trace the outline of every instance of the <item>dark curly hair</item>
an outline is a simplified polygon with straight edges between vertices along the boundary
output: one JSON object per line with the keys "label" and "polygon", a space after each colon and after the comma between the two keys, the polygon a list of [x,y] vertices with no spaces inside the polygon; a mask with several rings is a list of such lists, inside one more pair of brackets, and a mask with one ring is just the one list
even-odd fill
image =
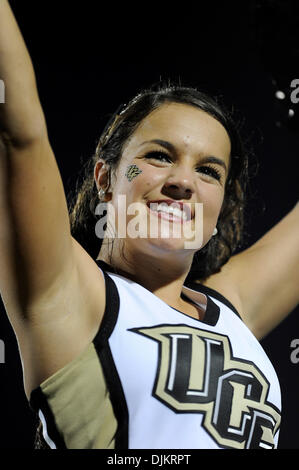
{"label": "dark curly hair", "polygon": [[151,87],[140,92],[126,105],[122,105],[111,118],[100,138],[93,157],[87,161],[83,169],[83,182],[78,179],[74,197],[70,202],[70,217],[72,234],[75,238],[93,258],[97,257],[102,242],[95,234],[95,226],[98,219],[95,209],[99,201],[97,188],[94,179],[94,166],[99,158],[104,159],[111,172],[115,172],[120,161],[124,145],[144,118],[164,103],[169,102],[183,103],[197,107],[217,119],[225,128],[230,138],[231,144],[231,161],[229,173],[226,183],[224,200],[217,224],[218,232],[202,249],[195,253],[192,265],[186,281],[203,281],[212,274],[218,272],[242,243],[243,239],[245,194],[248,178],[248,153],[245,149],[238,129],[232,117],[223,104],[219,105],[220,98],[212,98],[205,93],[194,88],[168,84]]}

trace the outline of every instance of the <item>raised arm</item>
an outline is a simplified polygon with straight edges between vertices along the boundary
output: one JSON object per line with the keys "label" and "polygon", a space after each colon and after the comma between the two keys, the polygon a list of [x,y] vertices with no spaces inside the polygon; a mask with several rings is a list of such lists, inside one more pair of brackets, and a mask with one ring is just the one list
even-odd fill
{"label": "raised arm", "polygon": [[[69,285],[76,292],[79,255],[84,258],[84,252],[71,237],[68,210],[62,180],[48,138],[44,115],[40,104],[33,67],[25,44],[7,0],[0,0],[0,78],[5,82],[5,103],[0,105],[0,272],[0,292],[11,321],[17,328],[19,317],[30,319],[30,315],[44,315],[41,306],[53,301],[55,295],[65,295]],[[56,309],[51,315],[54,317],[68,313]]]}
{"label": "raised arm", "polygon": [[16,147],[23,147],[31,143],[46,133],[46,127],[43,113],[38,96],[34,71],[30,57],[23,39],[11,9],[7,0],[0,0],[0,79],[3,80],[5,88],[5,104],[0,104],[0,128],[1,138],[6,143],[10,143]]}
{"label": "raised arm", "polygon": [[299,202],[295,207],[278,223],[253,245],[242,252],[232,257],[222,269],[220,273],[213,276],[207,281],[207,285],[222,290],[223,294],[229,296],[236,307],[240,309],[245,322],[257,337],[261,339],[279,324],[299,303]]}
{"label": "raised arm", "polygon": [[[44,115],[39,100],[33,68],[29,54],[7,0],[0,0],[0,77],[5,83],[5,103],[0,105],[0,221],[0,282],[1,294],[6,305],[12,301],[25,312],[27,308],[52,286],[55,279],[71,270],[72,256],[68,212],[61,178],[48,139]],[[9,311],[15,309],[10,305]]]}
{"label": "raised arm", "polygon": [[34,387],[81,352],[92,339],[99,325],[100,313],[104,311],[104,280],[96,264],[85,251],[71,236],[68,210],[62,180],[48,138],[44,115],[39,100],[33,67],[27,49],[7,0],[0,0],[0,78],[5,84],[5,103],[0,105],[0,291],[4,306],[18,340],[24,371],[24,386],[28,397]]}

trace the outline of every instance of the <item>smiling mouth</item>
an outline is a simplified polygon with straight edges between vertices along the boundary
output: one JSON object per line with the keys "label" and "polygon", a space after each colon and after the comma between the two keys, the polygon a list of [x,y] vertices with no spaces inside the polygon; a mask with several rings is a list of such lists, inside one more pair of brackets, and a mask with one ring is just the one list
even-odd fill
{"label": "smiling mouth", "polygon": [[153,213],[159,218],[172,222],[180,223],[184,223],[189,221],[193,218],[190,206],[185,204],[174,201],[148,201],[146,205],[152,214]]}

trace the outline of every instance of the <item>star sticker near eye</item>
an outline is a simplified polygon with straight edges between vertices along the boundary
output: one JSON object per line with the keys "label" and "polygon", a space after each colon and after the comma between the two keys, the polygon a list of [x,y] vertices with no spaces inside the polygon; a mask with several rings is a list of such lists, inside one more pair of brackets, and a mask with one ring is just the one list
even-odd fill
{"label": "star sticker near eye", "polygon": [[136,166],[138,165],[133,164],[128,166],[125,174],[129,181],[131,182],[133,178],[134,178],[140,174],[141,172],[142,174],[142,170],[141,170]]}

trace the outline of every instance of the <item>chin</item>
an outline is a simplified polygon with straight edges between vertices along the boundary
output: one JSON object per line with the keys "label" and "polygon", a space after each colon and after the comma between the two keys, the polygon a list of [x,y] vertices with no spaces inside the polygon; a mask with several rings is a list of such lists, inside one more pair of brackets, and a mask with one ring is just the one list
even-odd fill
{"label": "chin", "polygon": [[145,242],[146,248],[144,249],[150,253],[154,251],[161,253],[180,253],[189,251],[191,250],[186,249],[185,245],[186,239],[170,238],[171,237],[165,238],[151,238],[141,239]]}

